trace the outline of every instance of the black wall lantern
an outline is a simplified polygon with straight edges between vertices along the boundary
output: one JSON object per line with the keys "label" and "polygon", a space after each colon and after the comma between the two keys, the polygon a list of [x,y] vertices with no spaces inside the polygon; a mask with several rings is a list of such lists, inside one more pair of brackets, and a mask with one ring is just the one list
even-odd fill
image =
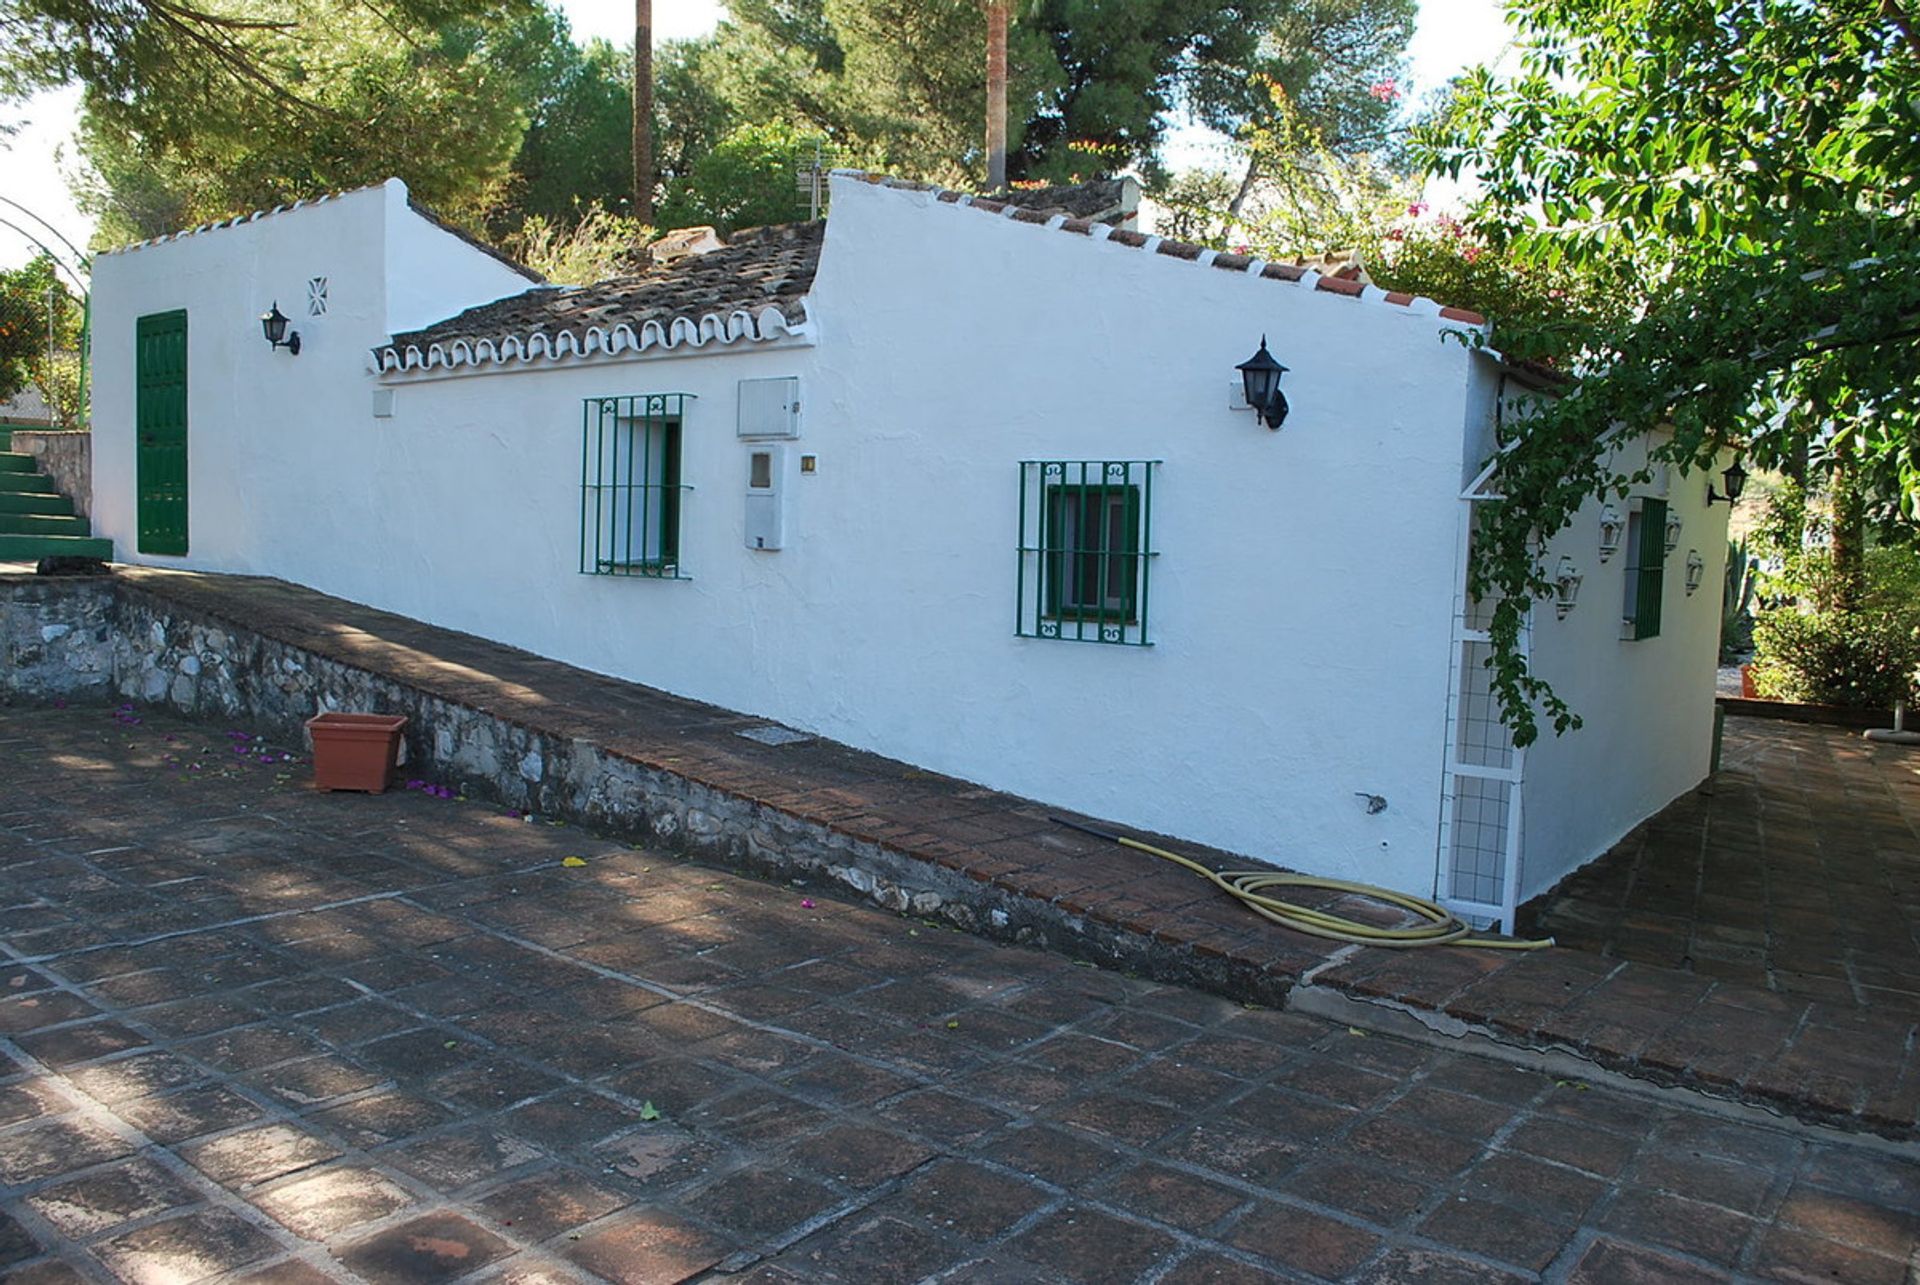
{"label": "black wall lantern", "polygon": [[270,311],[260,317],[265,337],[274,349],[286,347],[292,355],[296,356],[300,353],[301,343],[298,332],[288,332],[288,318],[280,312],[276,300]]}
{"label": "black wall lantern", "polygon": [[1291,409],[1280,387],[1281,377],[1289,370],[1270,355],[1264,334],[1258,352],[1251,358],[1237,366],[1243,377],[1246,401],[1274,431],[1280,429]]}
{"label": "black wall lantern", "polygon": [[1743,492],[1748,474],[1737,458],[1728,468],[1722,471],[1722,477],[1726,492],[1725,496],[1717,494],[1710,481],[1707,497],[1707,504],[1710,508],[1715,502],[1724,502],[1731,505],[1738,500]]}

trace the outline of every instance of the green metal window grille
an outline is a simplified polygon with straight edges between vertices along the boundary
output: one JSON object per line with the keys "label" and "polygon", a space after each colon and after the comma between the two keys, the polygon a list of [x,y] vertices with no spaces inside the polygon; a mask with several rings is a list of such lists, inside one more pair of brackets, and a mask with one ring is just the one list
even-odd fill
{"label": "green metal window grille", "polygon": [[681,523],[684,495],[692,489],[683,483],[681,437],[684,406],[694,395],[677,393],[586,398],[583,403],[580,550],[579,570],[586,574],[687,580],[681,564]]}
{"label": "green metal window grille", "polygon": [[1664,499],[1642,498],[1639,513],[1629,514],[1627,588],[1632,640],[1645,640],[1660,634],[1664,584],[1665,540],[1668,506]]}
{"label": "green metal window grille", "polygon": [[1128,645],[1148,645],[1149,570],[1155,553],[1149,540],[1153,474],[1158,461],[1025,461],[1020,464],[1020,512],[1018,545],[1016,633],[1021,636]]}

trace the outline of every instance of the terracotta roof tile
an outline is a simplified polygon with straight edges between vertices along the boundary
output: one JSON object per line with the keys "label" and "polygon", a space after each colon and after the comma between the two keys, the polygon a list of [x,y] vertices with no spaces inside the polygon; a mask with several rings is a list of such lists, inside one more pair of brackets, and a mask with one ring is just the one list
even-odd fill
{"label": "terracotta roof tile", "polygon": [[551,339],[569,333],[581,344],[591,329],[607,330],[624,325],[638,333],[649,321],[666,327],[679,318],[691,321],[745,311],[756,316],[769,307],[777,308],[786,321],[796,326],[805,320],[804,297],[811,287],[820,254],[825,224],[814,222],[746,230],[735,234],[724,248],[585,286],[538,288],[485,304],[424,328],[394,335],[389,348],[400,356],[411,346],[423,350],[459,342],[494,341],[541,332]]}
{"label": "terracotta roof tile", "polygon": [[1026,188],[1017,187],[997,195],[1003,202],[1046,216],[1057,214],[1099,222],[1109,222],[1132,216],[1138,211],[1124,208],[1127,202],[1126,180],[1115,178],[1078,183]]}

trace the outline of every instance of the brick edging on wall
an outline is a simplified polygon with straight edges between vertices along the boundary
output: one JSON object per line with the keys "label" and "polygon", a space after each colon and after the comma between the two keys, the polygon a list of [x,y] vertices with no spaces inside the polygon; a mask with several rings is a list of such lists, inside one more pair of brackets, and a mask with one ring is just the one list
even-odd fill
{"label": "brick edging on wall", "polygon": [[[127,568],[112,576],[54,580],[0,575],[0,694],[117,696],[166,705],[189,715],[247,722],[299,745],[305,719],[322,707],[407,714],[410,773],[459,784],[466,793],[775,877],[826,881],[902,914],[1247,1001],[1282,1005],[1296,987],[1313,987],[1414,1017],[1440,1034],[1476,1033],[1513,1047],[1570,1052],[1607,1070],[1762,1106],[1814,1122],[1914,1139],[1920,1092],[1898,1065],[1885,1084],[1846,1084],[1793,1071],[1819,1033],[1858,1020],[1851,1011],[1665,969],[1560,949],[1531,953],[1448,948],[1410,951],[1342,946],[1267,924],[1177,867],[1055,826],[1044,806],[821,740],[769,748],[735,735],[764,721],[574,669],[540,657],[266,579]],[[1218,868],[1246,860],[1167,840]]]}
{"label": "brick edging on wall", "polygon": [[1752,717],[1863,729],[1893,727],[1891,711],[1860,710],[1845,707],[1722,696],[1716,698],[1719,707],[1730,716]]}

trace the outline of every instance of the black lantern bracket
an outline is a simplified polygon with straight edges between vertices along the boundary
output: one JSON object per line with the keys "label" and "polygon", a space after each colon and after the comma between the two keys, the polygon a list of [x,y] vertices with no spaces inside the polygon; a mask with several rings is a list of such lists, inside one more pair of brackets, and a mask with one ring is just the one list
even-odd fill
{"label": "black lantern bracket", "polygon": [[1280,429],[1291,409],[1280,387],[1281,378],[1289,369],[1274,358],[1268,348],[1266,336],[1262,335],[1257,354],[1235,367],[1241,373],[1246,402],[1273,431]]}
{"label": "black lantern bracket", "polygon": [[301,339],[297,331],[289,332],[288,325],[289,319],[279,310],[276,299],[268,313],[262,314],[260,319],[265,337],[273,349],[284,347],[294,356],[298,356],[301,348]]}
{"label": "black lantern bracket", "polygon": [[1737,501],[1743,493],[1748,474],[1737,458],[1721,474],[1726,493],[1722,495],[1716,492],[1710,481],[1706,501],[1708,508],[1717,502],[1724,502],[1730,506]]}

